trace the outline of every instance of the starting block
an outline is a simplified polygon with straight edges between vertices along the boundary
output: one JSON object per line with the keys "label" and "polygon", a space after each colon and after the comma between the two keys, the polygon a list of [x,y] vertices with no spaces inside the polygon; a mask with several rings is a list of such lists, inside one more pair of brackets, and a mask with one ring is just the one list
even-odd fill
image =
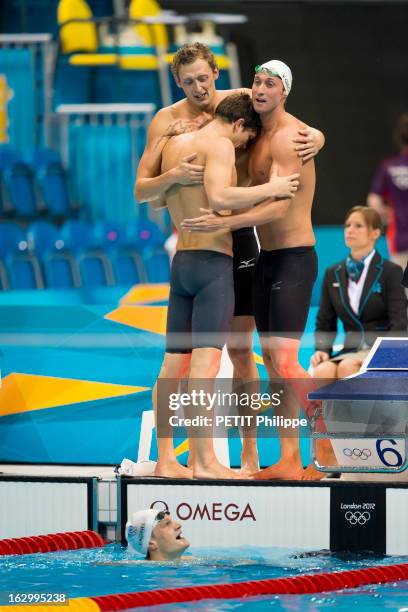
{"label": "starting block", "polygon": [[[356,375],[337,381],[309,394],[309,400],[321,400],[321,410],[317,411],[311,423],[312,460],[318,470],[325,472],[339,472],[398,473],[408,469],[408,441],[407,434],[408,412],[408,338],[378,338],[362,366],[362,371]],[[318,460],[318,444],[320,439],[330,439],[338,465],[321,465]]]}

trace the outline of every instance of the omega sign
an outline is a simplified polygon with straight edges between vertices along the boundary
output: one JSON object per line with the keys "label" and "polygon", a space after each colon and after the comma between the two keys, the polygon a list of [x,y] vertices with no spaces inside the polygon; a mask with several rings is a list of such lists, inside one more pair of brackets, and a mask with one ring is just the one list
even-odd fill
{"label": "omega sign", "polygon": [[[205,519],[215,521],[227,520],[231,522],[247,520],[257,521],[254,513],[249,503],[243,508],[234,503],[223,504],[222,502],[204,503],[191,504],[187,502],[182,502],[177,505],[175,509],[175,517],[181,521],[192,520],[201,520]],[[168,504],[164,501],[158,500],[152,503],[150,507],[152,509],[170,511]]]}

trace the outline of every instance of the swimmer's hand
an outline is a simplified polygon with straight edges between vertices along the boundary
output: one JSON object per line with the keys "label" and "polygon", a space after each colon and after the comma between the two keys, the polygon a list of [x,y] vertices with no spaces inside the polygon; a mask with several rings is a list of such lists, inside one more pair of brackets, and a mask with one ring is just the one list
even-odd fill
{"label": "swimmer's hand", "polygon": [[192,185],[203,184],[204,170],[204,165],[193,164],[191,163],[197,156],[196,152],[183,158],[182,159],[178,166],[173,169],[172,172],[176,183],[183,185]]}
{"label": "swimmer's hand", "polygon": [[201,216],[196,218],[184,219],[181,224],[183,230],[196,232],[209,233],[228,227],[226,220],[227,217],[219,215],[219,214],[209,209],[200,208],[200,212],[205,213]]}
{"label": "swimmer's hand", "polygon": [[292,141],[296,143],[295,150],[304,163],[315,157],[324,144],[324,136],[320,131],[310,127],[306,127],[298,131],[299,136]]}
{"label": "swimmer's hand", "polygon": [[271,190],[270,196],[280,199],[284,199],[293,198],[299,186],[299,180],[300,174],[298,173],[283,177],[278,176],[278,172],[276,167],[272,167],[272,170],[269,182]]}
{"label": "swimmer's hand", "polygon": [[311,359],[311,363],[312,367],[315,367],[321,363],[329,360],[329,354],[323,351],[317,351],[312,355]]}

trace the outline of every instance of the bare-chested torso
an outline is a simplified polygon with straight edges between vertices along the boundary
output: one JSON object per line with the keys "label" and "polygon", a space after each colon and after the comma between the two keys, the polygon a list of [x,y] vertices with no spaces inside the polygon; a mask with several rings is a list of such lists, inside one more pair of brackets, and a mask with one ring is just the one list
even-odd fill
{"label": "bare-chested torso", "polygon": [[[201,208],[209,208],[208,201],[204,187],[200,185],[183,186],[175,183],[166,193],[166,203],[173,222],[178,231],[177,250],[210,250],[220,252],[232,256],[232,242],[231,233],[227,228],[209,234],[189,232],[181,228],[181,222],[187,218],[194,218],[202,215]],[[216,147],[216,139],[209,141],[204,132],[196,131],[169,138],[162,150],[162,162],[161,171],[164,172],[178,165],[184,157],[196,153],[195,163],[205,165],[208,152],[211,148]],[[231,186],[235,186],[237,181],[237,174],[234,166],[232,170]]]}
{"label": "bare-chested torso", "polygon": [[[313,246],[315,242],[311,219],[311,212],[315,186],[315,170],[314,161],[312,160],[302,166],[300,173],[300,185],[295,197],[291,200],[289,208],[284,218],[256,227],[262,250],[270,250],[303,246]],[[276,128],[269,132],[262,131],[251,146],[249,160],[249,174],[252,186],[265,183],[269,180],[270,172],[273,161],[274,150],[278,150],[282,143],[292,139],[299,129],[306,127],[303,123],[288,113],[285,113]]]}

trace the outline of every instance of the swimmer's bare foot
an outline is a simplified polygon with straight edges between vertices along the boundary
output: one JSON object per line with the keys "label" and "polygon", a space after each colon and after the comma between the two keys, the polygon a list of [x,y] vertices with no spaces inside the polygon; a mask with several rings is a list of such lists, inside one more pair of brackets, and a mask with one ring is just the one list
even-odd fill
{"label": "swimmer's bare foot", "polygon": [[[326,439],[319,439],[318,442],[318,460],[320,465],[325,466],[334,466],[338,465],[337,460],[335,455],[330,441]],[[302,476],[302,480],[320,480],[326,477],[329,474],[326,472],[322,472],[316,469],[312,462],[304,471]]]}
{"label": "swimmer's bare foot", "polygon": [[157,462],[157,464],[154,472],[154,476],[158,477],[169,478],[193,479],[193,470],[186,467],[175,461],[172,462]]}
{"label": "swimmer's bare foot", "polygon": [[300,461],[295,461],[286,459],[282,459],[275,464],[269,467],[259,471],[253,474],[253,478],[257,480],[300,480],[304,471]]}
{"label": "swimmer's bare foot", "polygon": [[256,450],[249,452],[242,452],[241,457],[241,467],[240,471],[241,475],[250,475],[258,471],[259,471],[259,463],[258,454]]}
{"label": "swimmer's bare foot", "polygon": [[244,476],[238,472],[235,472],[229,468],[225,467],[216,460],[205,465],[195,466],[193,472],[194,478],[201,479],[242,479]]}

